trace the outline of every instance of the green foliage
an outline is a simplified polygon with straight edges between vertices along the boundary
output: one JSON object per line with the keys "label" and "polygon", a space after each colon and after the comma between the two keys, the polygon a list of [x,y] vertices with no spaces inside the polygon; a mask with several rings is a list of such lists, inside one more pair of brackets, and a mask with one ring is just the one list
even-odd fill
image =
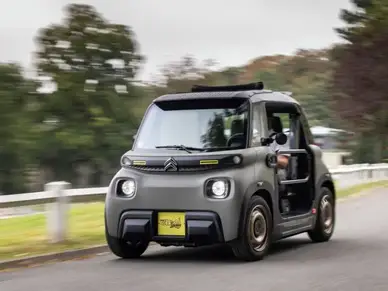
{"label": "green foliage", "polygon": [[214,119],[210,120],[208,126],[209,130],[201,137],[201,140],[205,147],[218,147],[218,146],[226,144],[227,141],[224,134],[225,127],[224,126],[224,122],[223,115],[221,114],[214,114]]}
{"label": "green foliage", "polygon": [[117,166],[118,158],[131,146],[133,130],[139,123],[132,110],[132,106],[135,102],[137,92],[131,83],[143,58],[138,52],[138,46],[130,28],[122,25],[109,23],[91,6],[74,4],[67,6],[65,22],[41,29],[37,38],[38,46],[36,66],[40,75],[50,76],[57,85],[57,91],[51,94],[41,95],[37,99],[37,108],[34,116],[36,124],[35,131],[37,138],[37,161],[42,166],[50,169],[54,179],[66,179],[72,181],[77,175],[76,168],[86,164],[94,170],[97,176],[108,169]]}
{"label": "green foliage", "polygon": [[345,9],[341,10],[341,14],[340,17],[344,22],[348,24],[347,27],[334,29],[339,33],[339,35],[343,38],[351,42],[355,39],[360,32],[365,28],[365,25],[368,20],[368,16],[365,11],[373,6],[373,0],[351,0],[355,7],[354,11]]}
{"label": "green foliage", "polygon": [[212,67],[202,65],[197,61],[191,57],[184,57],[178,62],[166,66],[162,72],[164,78],[164,82],[159,83],[155,88],[156,95],[171,92],[176,92],[189,91],[194,84],[216,85],[235,84],[245,82],[252,82],[260,80],[264,82],[266,88],[274,90],[287,91],[291,91],[296,99],[300,101],[306,110],[309,120],[312,126],[317,125],[334,126],[336,123],[331,110],[327,104],[330,100],[328,91],[326,89],[327,83],[331,76],[333,64],[329,59],[330,55],[328,50],[301,50],[292,56],[267,56],[256,59],[249,64],[243,67],[233,67],[218,71],[211,71]]}
{"label": "green foliage", "polygon": [[382,161],[388,125],[388,98],[386,98],[388,73],[388,1],[372,0],[370,1],[355,1],[357,11],[343,11],[342,18],[348,25],[344,28],[339,30],[340,34],[349,42],[336,50],[334,55],[336,63],[332,81],[330,85],[333,98],[333,108],[342,119],[347,121],[349,127],[355,128],[361,139],[357,151],[360,157],[365,158],[363,146],[369,143],[373,149],[373,157],[367,160]]}
{"label": "green foliage", "polygon": [[0,64],[0,151],[0,193],[8,194],[14,192],[22,192],[26,190],[26,177],[25,173],[30,161],[28,151],[31,147],[31,137],[29,133],[28,106],[27,100],[29,91],[34,89],[34,83],[25,81],[21,73],[21,69],[17,65],[11,64]]}

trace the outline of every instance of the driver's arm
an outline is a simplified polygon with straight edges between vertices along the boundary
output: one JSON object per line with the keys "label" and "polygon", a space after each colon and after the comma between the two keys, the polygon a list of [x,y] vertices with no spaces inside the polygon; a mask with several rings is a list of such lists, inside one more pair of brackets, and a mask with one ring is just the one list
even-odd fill
{"label": "driver's arm", "polygon": [[[281,154],[283,155],[278,155],[277,160],[277,167],[283,169],[284,169],[288,166],[290,155],[291,154]],[[289,150],[289,146],[288,142],[284,145],[277,145],[277,151],[285,150]]]}
{"label": "driver's arm", "polygon": [[283,169],[284,169],[288,166],[289,156],[287,155],[279,155],[277,159],[277,167]]}

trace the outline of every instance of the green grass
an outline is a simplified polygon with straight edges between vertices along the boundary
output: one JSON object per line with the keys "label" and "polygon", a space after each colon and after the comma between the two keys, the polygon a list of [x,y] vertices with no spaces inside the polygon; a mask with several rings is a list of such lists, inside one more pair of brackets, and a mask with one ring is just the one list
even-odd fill
{"label": "green grass", "polygon": [[59,251],[72,250],[105,243],[104,230],[104,217],[103,213],[104,205],[101,201],[97,203],[79,204],[72,205],[68,221],[68,238],[67,242],[58,244],[52,244],[48,242],[46,237],[47,231],[46,218],[44,214],[40,214],[22,217],[18,217],[0,220],[0,260],[13,259]]}
{"label": "green grass", "polygon": [[[47,230],[45,214],[41,214],[22,217],[18,217],[0,220],[0,260],[13,259],[47,253],[78,249],[96,245],[105,244],[104,227],[104,217],[103,213],[104,205],[101,201],[96,203],[80,204],[72,205],[68,221],[69,229],[67,242],[58,244],[52,244],[48,242],[46,236]],[[338,198],[342,198],[362,191],[381,186],[388,186],[388,181],[365,184],[349,188],[338,192]]]}
{"label": "green grass", "polygon": [[343,190],[338,191],[337,198],[342,198],[346,197],[350,195],[356,194],[363,191],[368,190],[372,188],[379,187],[383,187],[388,186],[388,181],[380,181],[378,182],[374,182],[363,184],[356,186],[350,187]]}

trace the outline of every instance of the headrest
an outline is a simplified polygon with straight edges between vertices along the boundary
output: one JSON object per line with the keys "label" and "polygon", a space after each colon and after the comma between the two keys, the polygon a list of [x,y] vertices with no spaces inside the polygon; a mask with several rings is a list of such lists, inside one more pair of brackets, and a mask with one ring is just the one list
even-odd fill
{"label": "headrest", "polygon": [[243,133],[244,131],[244,125],[242,120],[236,119],[237,120],[233,120],[231,124],[231,135],[233,135],[239,133]]}
{"label": "headrest", "polygon": [[282,122],[280,117],[276,116],[272,116],[270,117],[271,121],[271,127],[274,132],[278,133],[282,133],[283,131],[283,127]]}

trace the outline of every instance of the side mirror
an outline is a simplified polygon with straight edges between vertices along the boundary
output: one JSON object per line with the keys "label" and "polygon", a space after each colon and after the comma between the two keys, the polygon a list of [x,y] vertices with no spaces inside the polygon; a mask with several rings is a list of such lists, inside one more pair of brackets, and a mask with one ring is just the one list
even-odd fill
{"label": "side mirror", "polygon": [[277,144],[282,145],[286,144],[288,138],[286,137],[288,136],[283,133],[277,133],[275,137],[275,140]]}
{"label": "side mirror", "polygon": [[132,136],[133,140],[135,140],[137,136],[137,134],[135,134]]}

